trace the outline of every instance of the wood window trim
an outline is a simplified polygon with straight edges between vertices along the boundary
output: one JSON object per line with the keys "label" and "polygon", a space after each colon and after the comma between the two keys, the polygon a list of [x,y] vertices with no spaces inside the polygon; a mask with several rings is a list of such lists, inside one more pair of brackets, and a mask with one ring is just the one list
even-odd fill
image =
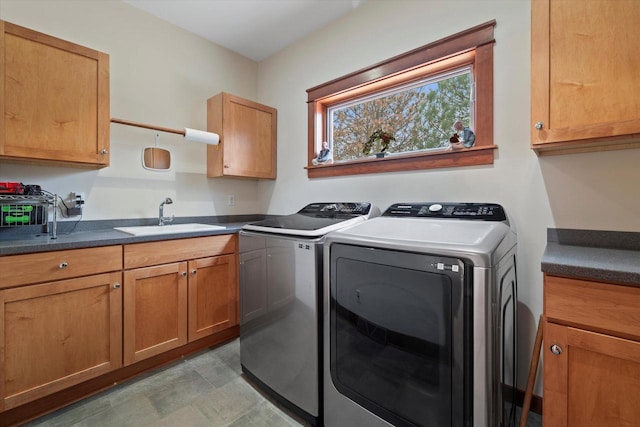
{"label": "wood window trim", "polygon": [[[375,173],[493,164],[495,146],[493,142],[493,52],[495,19],[371,66],[308,89],[308,156],[306,169],[310,178],[316,178]],[[456,151],[438,151],[392,156],[380,159],[368,158],[346,162],[312,165],[316,152],[317,142],[326,140],[326,126],[324,125],[328,107],[336,103],[375,89],[392,87],[422,77],[426,71],[430,74],[448,68],[457,67],[466,63],[473,64],[476,87],[474,108],[476,144],[473,148]]]}

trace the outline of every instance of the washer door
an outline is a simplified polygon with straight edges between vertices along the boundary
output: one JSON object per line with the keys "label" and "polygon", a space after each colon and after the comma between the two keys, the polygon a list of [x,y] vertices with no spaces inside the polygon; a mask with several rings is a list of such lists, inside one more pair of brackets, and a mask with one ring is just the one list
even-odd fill
{"label": "washer door", "polygon": [[331,245],[330,291],[330,370],[332,381],[338,391],[383,419],[396,426],[463,426],[463,418],[469,415],[464,403],[463,322],[464,264],[459,259],[437,258],[426,255],[338,244]]}

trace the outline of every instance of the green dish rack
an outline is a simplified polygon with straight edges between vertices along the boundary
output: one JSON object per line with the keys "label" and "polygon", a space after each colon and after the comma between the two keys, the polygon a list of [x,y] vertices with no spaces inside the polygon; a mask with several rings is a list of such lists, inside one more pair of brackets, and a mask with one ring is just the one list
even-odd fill
{"label": "green dish rack", "polygon": [[[56,195],[14,195],[0,194],[0,227],[17,227],[31,225],[45,225],[48,230],[49,207],[55,205]],[[56,238],[56,225],[57,216],[54,208],[52,237]]]}
{"label": "green dish rack", "polygon": [[0,208],[0,224],[3,226],[26,225],[43,224],[44,212],[46,210],[44,206],[24,205],[2,205]]}

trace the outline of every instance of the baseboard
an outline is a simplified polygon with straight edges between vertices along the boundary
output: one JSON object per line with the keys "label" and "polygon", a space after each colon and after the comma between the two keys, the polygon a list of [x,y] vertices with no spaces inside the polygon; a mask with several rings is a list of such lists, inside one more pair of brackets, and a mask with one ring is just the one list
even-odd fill
{"label": "baseboard", "polygon": [[[533,395],[531,400],[530,407],[530,411],[538,414],[542,415],[543,397],[535,395]],[[522,407],[524,402],[525,391],[517,389],[516,394],[517,404]]]}
{"label": "baseboard", "polygon": [[[533,395],[531,400],[530,407],[530,411],[538,414],[542,415],[542,411],[543,399],[541,396]],[[517,399],[521,407],[524,400],[525,392],[517,389]]]}

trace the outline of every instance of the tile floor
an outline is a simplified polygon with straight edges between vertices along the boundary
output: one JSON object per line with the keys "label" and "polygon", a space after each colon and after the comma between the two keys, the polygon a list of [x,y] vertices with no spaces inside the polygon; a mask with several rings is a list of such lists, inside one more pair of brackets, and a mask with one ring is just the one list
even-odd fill
{"label": "tile floor", "polygon": [[[95,426],[121,427],[130,426],[140,427],[147,426],[223,427],[299,427],[304,425],[251,386],[241,374],[239,355],[239,339],[228,344],[191,356],[152,373],[142,376],[26,424],[28,426],[66,427]],[[539,415],[531,414],[527,426],[540,427],[542,423]]]}

